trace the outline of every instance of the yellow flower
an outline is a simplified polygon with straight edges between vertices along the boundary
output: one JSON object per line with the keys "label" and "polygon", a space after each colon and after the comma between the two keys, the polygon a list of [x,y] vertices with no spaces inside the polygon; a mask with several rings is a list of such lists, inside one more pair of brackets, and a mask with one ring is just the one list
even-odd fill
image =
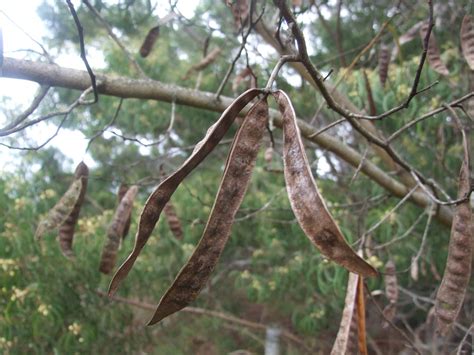
{"label": "yellow flower", "polygon": [[258,291],[259,290],[263,289],[262,288],[260,281],[256,279],[255,278],[252,282],[251,287]]}
{"label": "yellow flower", "polygon": [[240,275],[241,278],[244,279],[250,279],[251,277],[250,272],[248,270],[244,270]]}
{"label": "yellow flower", "polygon": [[384,265],[383,264],[377,256],[373,255],[371,256],[370,256],[368,260],[367,260],[369,264],[371,264],[375,269],[379,268]]}
{"label": "yellow flower", "polygon": [[81,325],[76,322],[73,322],[72,324],[68,326],[68,330],[75,335],[79,335],[81,330]]}
{"label": "yellow flower", "polygon": [[270,290],[274,291],[275,290],[277,285],[275,281],[269,281],[268,285],[270,289]]}
{"label": "yellow flower", "polygon": [[52,198],[56,196],[56,192],[52,189],[47,189],[40,194],[40,199],[48,199]]}
{"label": "yellow flower", "polygon": [[14,204],[14,209],[18,211],[24,208],[27,202],[26,198],[22,197],[15,199]]}
{"label": "yellow flower", "polygon": [[50,306],[49,305],[41,304],[40,304],[38,308],[38,312],[42,314],[43,316],[47,316],[49,313]]}
{"label": "yellow flower", "polygon": [[20,288],[13,287],[12,290],[13,292],[11,298],[10,296],[11,301],[15,301],[17,300],[21,302],[22,302],[27,294],[28,294],[29,291],[26,287],[24,290],[18,289]]}
{"label": "yellow flower", "polygon": [[263,255],[264,253],[265,252],[261,249],[257,249],[252,253],[252,257],[254,258],[258,258],[258,257]]}

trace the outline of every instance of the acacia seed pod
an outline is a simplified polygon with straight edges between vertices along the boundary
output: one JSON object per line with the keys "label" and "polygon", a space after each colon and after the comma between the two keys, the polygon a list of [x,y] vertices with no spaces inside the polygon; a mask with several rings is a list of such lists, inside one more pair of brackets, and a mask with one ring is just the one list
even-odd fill
{"label": "acacia seed pod", "polygon": [[48,232],[60,226],[68,217],[72,211],[80,195],[82,188],[82,179],[78,179],[73,181],[73,182],[65,193],[56,204],[48,213],[48,214],[44,219],[40,221],[35,233],[35,238],[39,240]]}
{"label": "acacia seed pod", "polygon": [[126,193],[120,202],[116,210],[112,221],[107,230],[107,238],[103,248],[100,262],[99,271],[105,274],[109,274],[115,266],[117,253],[123,236],[123,232],[127,221],[131,214],[134,200],[138,191],[138,186],[132,186]]}
{"label": "acacia seed pod", "polygon": [[339,228],[328,211],[313,178],[297,124],[294,110],[290,100],[284,92],[280,90],[273,94],[278,104],[283,119],[284,151],[284,173],[288,195],[292,209],[298,222],[306,235],[315,246],[320,250],[323,255],[352,272],[358,273],[364,276],[377,276],[377,271],[354,252],[346,242]]}
{"label": "acacia seed pod", "polygon": [[122,280],[127,276],[139,254],[149,238],[155,226],[158,221],[162,210],[176,189],[186,176],[199,165],[202,161],[218,144],[230,127],[232,123],[244,107],[262,91],[258,89],[251,89],[238,96],[232,103],[222,114],[218,121],[214,124],[212,130],[208,131],[204,139],[196,145],[196,147],[190,157],[182,164],[180,168],[159,184],[152,194],[148,198],[141,214],[133,250],[114,275],[109,286],[109,295],[113,295],[118,288]]}
{"label": "acacia seed pod", "polygon": [[386,45],[382,45],[379,51],[378,61],[379,69],[379,76],[382,87],[383,85],[384,87],[388,77],[388,73],[390,61],[390,53],[389,49]]}
{"label": "acacia seed pod", "polygon": [[58,232],[58,238],[61,250],[64,256],[71,258],[75,255],[74,254],[72,248],[74,233],[77,222],[87,189],[89,170],[85,163],[81,162],[76,168],[75,173],[75,180],[81,180],[82,183],[79,195],[73,208],[71,212],[66,219],[60,226]]}
{"label": "acacia seed pod", "polygon": [[172,233],[177,240],[182,240],[183,238],[183,231],[180,220],[179,219],[174,206],[171,200],[165,205],[164,209],[164,213],[168,223],[170,229]]}
{"label": "acacia seed pod", "polygon": [[233,141],[219,189],[207,223],[201,239],[194,252],[171,286],[162,298],[153,317],[149,323],[151,325],[180,310],[195,300],[206,283],[216,264],[231,234],[231,227],[249,184],[253,168],[254,168],[260,144],[263,137],[268,119],[268,105],[265,97],[256,103],[247,114]]}
{"label": "acacia seed pod", "polygon": [[[398,301],[399,292],[398,291],[398,282],[396,274],[396,268],[394,262],[390,259],[385,266],[385,275],[384,279],[385,283],[385,292],[386,296],[389,301],[389,303],[384,309],[383,313],[386,318],[391,321],[395,317],[396,311],[396,305]],[[384,327],[389,326],[387,322]]]}
{"label": "acacia seed pod", "polygon": [[367,345],[366,340],[366,326],[365,317],[366,319],[365,310],[365,303],[364,290],[363,277],[359,276],[357,284],[357,297],[356,295],[357,303],[356,311],[357,315],[358,339],[358,343],[359,353],[362,355],[368,355]]}
{"label": "acacia seed pod", "polygon": [[471,70],[474,70],[474,22],[471,15],[466,14],[463,19],[461,27],[461,43],[462,51],[463,55]]}
{"label": "acacia seed pod", "polygon": [[159,36],[160,28],[159,26],[154,26],[156,27],[151,28],[147,34],[143,43],[139,51],[140,55],[144,58],[146,58],[151,52]]}
{"label": "acacia seed pod", "polygon": [[[129,189],[129,186],[125,184],[121,184],[119,187],[119,188],[117,196],[117,201],[119,205],[121,201],[122,200],[126,193]],[[130,228],[131,222],[131,214],[126,221],[125,224],[122,237],[122,241],[127,236]]]}
{"label": "acacia seed pod", "polygon": [[[449,71],[445,64],[441,61],[440,53],[435,37],[434,32],[431,32],[428,44],[427,55],[428,62],[432,69],[438,73],[445,76],[449,75]],[[428,23],[424,23],[420,30],[420,35],[423,42],[428,30]]]}

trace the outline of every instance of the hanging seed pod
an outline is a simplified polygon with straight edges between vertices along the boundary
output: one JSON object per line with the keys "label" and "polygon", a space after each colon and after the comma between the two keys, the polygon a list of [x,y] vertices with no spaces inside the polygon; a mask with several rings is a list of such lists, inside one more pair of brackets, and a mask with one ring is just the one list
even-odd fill
{"label": "hanging seed pod", "polygon": [[[392,321],[396,314],[396,305],[398,301],[398,295],[399,297],[398,288],[398,284],[395,265],[393,261],[389,260],[385,266],[385,294],[388,300],[389,300],[389,304],[384,308],[383,313],[386,319]],[[384,329],[390,324],[386,321],[383,325]]]}
{"label": "hanging seed pod", "polygon": [[[330,355],[337,355],[349,353],[349,339],[353,343],[355,338],[354,325],[355,322],[355,330],[357,333],[357,324],[354,319],[357,315],[356,307],[356,303],[359,275],[353,273],[349,273],[349,276],[346,293],[345,302],[340,325],[337,336]],[[354,345],[350,346],[354,348]]]}
{"label": "hanging seed pod", "polygon": [[378,61],[379,71],[379,76],[382,86],[385,86],[386,80],[387,82],[389,66],[391,58],[390,57],[390,51],[387,45],[382,45],[379,51]]}
{"label": "hanging seed pod", "polygon": [[171,286],[162,298],[149,325],[154,324],[185,307],[195,300],[206,283],[216,264],[231,234],[231,227],[249,184],[261,141],[263,137],[268,119],[268,105],[265,98],[256,103],[249,112],[235,137],[229,154],[221,183],[205,229],[196,249]]}
{"label": "hanging seed pod", "polygon": [[[460,312],[470,279],[474,239],[473,230],[474,230],[470,202],[467,200],[456,205],[453,219],[448,252],[448,256],[442,281],[436,296],[436,301],[435,306],[437,322],[437,331],[442,335],[446,335]],[[469,152],[468,144],[463,131],[464,155],[464,160],[460,170],[458,194],[458,198],[466,197],[470,191],[470,175]]]}
{"label": "hanging seed pod", "polygon": [[[239,86],[242,82],[244,80],[248,78],[249,77],[254,79],[254,76],[250,67],[246,67],[246,68],[239,72],[235,77],[232,83],[232,90],[233,92],[237,92]],[[254,86],[253,86],[251,87],[256,87]]]}
{"label": "hanging seed pod", "polygon": [[183,238],[183,230],[181,224],[181,223],[178,217],[174,206],[171,200],[165,205],[164,209],[164,213],[168,223],[170,229],[174,236],[177,240],[182,240]]}
{"label": "hanging seed pod", "polygon": [[159,36],[160,28],[159,26],[154,26],[156,27],[151,28],[147,34],[143,43],[139,51],[140,55],[144,58],[146,58],[151,52]]}
{"label": "hanging seed pod", "polygon": [[206,68],[216,60],[222,51],[220,48],[216,47],[203,58],[200,62],[196,64],[191,67],[191,70],[198,71],[204,70]]}
{"label": "hanging seed pod", "polygon": [[321,252],[325,256],[331,260],[343,266],[350,271],[365,276],[377,276],[376,270],[355,253],[346,242],[339,228],[328,211],[323,200],[320,195],[310,169],[296,120],[296,116],[290,100],[284,92],[280,90],[273,94],[278,104],[283,118],[284,142],[284,172],[287,190],[292,209],[301,227],[310,240]]}
{"label": "hanging seed pod", "polygon": [[461,43],[462,51],[463,55],[471,70],[474,70],[474,21],[471,15],[465,15],[462,22],[461,31]]}
{"label": "hanging seed pod", "polygon": [[236,29],[240,31],[241,28],[246,24],[249,13],[249,1],[247,0],[236,0],[234,1],[227,1],[227,5],[231,8],[234,19],[234,24]]}
{"label": "hanging seed pod", "polygon": [[115,266],[117,253],[122,239],[125,226],[127,221],[131,214],[134,200],[138,191],[138,186],[132,186],[125,194],[116,210],[112,221],[107,230],[107,238],[103,248],[100,262],[99,271],[105,274],[109,274]]}
{"label": "hanging seed pod", "polygon": [[[125,184],[121,184],[119,187],[119,188],[117,196],[117,201],[119,205],[120,203],[128,190],[129,190],[129,186]],[[127,236],[130,228],[131,222],[131,214],[126,221],[125,224],[123,232],[123,235],[121,236],[122,240]]]}
{"label": "hanging seed pod", "polygon": [[357,284],[357,297],[356,295],[357,303],[356,311],[357,315],[358,339],[358,343],[359,353],[362,355],[368,355],[367,345],[366,340],[366,325],[365,318],[366,320],[365,309],[365,303],[364,290],[363,277],[359,276]]}
{"label": "hanging seed pod", "polygon": [[265,151],[264,155],[264,159],[267,164],[270,164],[272,162],[273,156],[273,147],[269,146]]}
{"label": "hanging seed pod", "polygon": [[87,188],[89,171],[88,167],[85,163],[81,162],[76,168],[75,173],[75,180],[79,180],[82,182],[80,192],[71,212],[66,219],[60,226],[58,232],[58,238],[60,247],[62,252],[64,256],[70,258],[74,257],[72,246],[74,235],[75,228],[77,223],[82,205],[83,204]]}
{"label": "hanging seed pod", "polygon": [[232,102],[232,104],[224,111],[219,119],[207,133],[203,140],[199,142],[190,157],[184,162],[180,168],[159,184],[159,185],[149,197],[145,205],[141,214],[135,241],[134,249],[117,271],[114,276],[109,287],[109,294],[112,295],[116,292],[122,280],[127,276],[139,254],[149,238],[155,226],[159,219],[161,212],[173,193],[186,176],[199,165],[202,161],[218,144],[230,127],[232,123],[244,107],[262,91],[258,89],[250,89],[242,94]]}
{"label": "hanging seed pod", "polygon": [[41,220],[39,224],[35,233],[35,238],[39,240],[48,232],[53,230],[60,226],[68,217],[72,212],[77,201],[79,199],[82,188],[82,179],[78,179],[73,181],[73,182],[65,193],[57,203],[48,213],[45,219]]}
{"label": "hanging seed pod", "polygon": [[[431,32],[428,44],[427,55],[428,62],[432,69],[438,73],[445,76],[449,75],[449,71],[445,65],[442,61],[440,56],[440,52],[433,32]],[[428,23],[424,23],[420,30],[420,35],[423,42],[425,38],[428,31]]]}
{"label": "hanging seed pod", "polygon": [[419,266],[417,261],[414,256],[413,258],[412,256],[410,267],[410,276],[414,281],[418,281],[419,273]]}

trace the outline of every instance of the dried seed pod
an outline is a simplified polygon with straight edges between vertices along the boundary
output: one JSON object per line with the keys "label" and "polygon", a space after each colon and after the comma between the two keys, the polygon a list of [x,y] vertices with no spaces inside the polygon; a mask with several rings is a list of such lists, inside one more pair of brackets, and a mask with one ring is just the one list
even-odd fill
{"label": "dried seed pod", "polygon": [[170,229],[176,239],[181,240],[183,239],[183,230],[172,201],[171,200],[165,205],[164,209],[164,213],[165,215]]}
{"label": "dried seed pod", "polygon": [[[125,184],[121,184],[119,187],[118,193],[117,196],[117,201],[119,205],[120,203],[128,190],[129,190],[129,186]],[[131,214],[126,221],[125,224],[122,237],[122,241],[127,236],[130,228],[131,222]]]}
{"label": "dried seed pod", "polygon": [[162,298],[153,317],[149,323],[151,325],[180,310],[194,301],[206,283],[216,264],[231,234],[231,227],[249,184],[261,141],[263,137],[268,119],[268,105],[265,98],[256,103],[248,113],[235,137],[229,154],[221,183],[215,201],[202,237],[194,252],[171,286]]}
{"label": "dried seed pod", "polygon": [[[340,325],[337,336],[330,355],[336,355],[345,354],[348,352],[349,340],[354,338],[354,322],[353,318],[357,317],[356,306],[356,297],[357,295],[359,275],[350,272],[346,292],[345,302]],[[357,325],[355,329],[357,330]]]}
{"label": "dried seed pod", "polygon": [[122,239],[125,226],[127,221],[131,214],[134,200],[138,191],[138,186],[133,186],[128,189],[117,208],[111,223],[107,230],[107,239],[103,248],[100,262],[99,271],[105,274],[109,274],[115,266],[117,253]]}
{"label": "dried seed pod", "polygon": [[264,159],[267,164],[270,164],[272,162],[273,156],[273,147],[269,146],[265,151],[264,155]]}
{"label": "dried seed pod", "polygon": [[416,257],[412,257],[410,267],[410,276],[414,281],[418,281],[419,273],[419,268],[418,261],[414,258]]}
{"label": "dried seed pod", "polygon": [[151,52],[159,36],[160,28],[159,26],[154,26],[156,27],[151,28],[147,34],[143,43],[139,51],[140,55],[144,58],[146,58]]}
{"label": "dried seed pod", "polygon": [[471,70],[474,70],[474,21],[471,16],[466,14],[463,19],[461,27],[461,43],[462,51],[463,55]]}
{"label": "dried seed pod", "polygon": [[198,63],[192,66],[191,69],[192,70],[196,71],[200,71],[206,68],[216,60],[222,51],[219,47],[216,47],[210,52]]}
{"label": "dried seed pod", "polygon": [[[431,32],[428,44],[427,55],[428,62],[432,69],[438,73],[445,76],[449,75],[449,71],[445,65],[442,61],[440,56],[440,52],[433,32]],[[420,30],[420,35],[423,42],[425,38],[428,31],[429,23],[424,23]]]}
{"label": "dried seed pod", "polygon": [[[396,311],[396,304],[398,301],[399,292],[398,294],[398,284],[395,265],[393,261],[389,260],[385,266],[385,292],[386,296],[390,303],[385,307],[383,312],[386,318],[391,321],[395,317]],[[389,324],[383,324],[385,328]]]}
{"label": "dried seed pod", "polygon": [[389,66],[391,58],[390,57],[390,51],[387,45],[382,45],[379,51],[378,61],[379,69],[379,76],[382,86],[385,86],[386,80],[387,82]]}
{"label": "dried seed pod", "polygon": [[66,220],[73,210],[76,203],[79,198],[82,188],[82,179],[78,179],[73,181],[73,182],[65,193],[60,199],[57,203],[48,213],[45,219],[41,220],[39,224],[35,233],[35,238],[39,240],[48,232],[58,227]]}
{"label": "dried seed pod", "polygon": [[109,287],[109,294],[114,294],[122,280],[127,276],[139,254],[146,243],[159,219],[162,210],[176,189],[186,176],[199,165],[202,161],[218,144],[230,127],[232,123],[244,107],[262,91],[258,89],[250,89],[239,96],[232,103],[223,113],[219,119],[207,133],[204,139],[196,145],[196,147],[190,157],[184,162],[180,168],[159,184],[159,185],[149,197],[145,205],[141,214],[135,241],[134,249],[115,274]]}
{"label": "dried seed pod", "polygon": [[288,195],[290,200],[291,206],[298,222],[305,233],[314,245],[328,258],[343,266],[350,271],[365,276],[377,276],[377,271],[354,252],[346,242],[339,228],[328,211],[319,193],[311,172],[297,124],[294,110],[290,100],[285,93],[280,90],[273,94],[278,104],[283,118],[284,142],[284,172]]}
{"label": "dried seed pod", "polygon": [[357,284],[357,297],[356,295],[357,303],[356,311],[357,315],[358,341],[359,354],[364,355],[368,355],[366,339],[365,304],[364,290],[363,277],[359,276]]}
{"label": "dried seed pod", "polygon": [[81,180],[82,183],[79,195],[75,203],[71,212],[66,219],[60,226],[58,232],[58,238],[61,250],[64,256],[71,258],[75,255],[74,254],[72,248],[72,243],[73,241],[75,228],[85,196],[87,188],[89,169],[85,163],[81,162],[76,168],[75,173],[75,180]]}
{"label": "dried seed pod", "polygon": [[[442,281],[437,293],[435,306],[437,322],[437,331],[442,335],[446,335],[460,311],[470,279],[474,239],[473,230],[474,230],[470,202],[467,200],[456,205],[453,219],[450,239],[449,243],[448,256]],[[466,197],[470,191],[470,175],[469,152],[465,135],[463,135],[464,145],[464,160],[460,170],[458,194],[458,198]]]}
{"label": "dried seed pod", "polygon": [[246,24],[249,13],[249,1],[247,0],[237,0],[233,1],[227,1],[227,5],[231,8],[234,19],[234,24],[236,29],[239,30]]}

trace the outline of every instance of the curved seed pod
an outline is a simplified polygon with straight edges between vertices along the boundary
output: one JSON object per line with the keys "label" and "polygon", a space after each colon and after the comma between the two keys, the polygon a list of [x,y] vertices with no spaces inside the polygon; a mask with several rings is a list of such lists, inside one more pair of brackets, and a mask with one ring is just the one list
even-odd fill
{"label": "curved seed pod", "polygon": [[389,48],[385,45],[382,45],[379,51],[378,61],[379,69],[379,76],[382,86],[385,86],[385,84],[387,80],[390,61],[391,57]]}
{"label": "curved seed pod", "polygon": [[208,131],[205,137],[197,146],[189,158],[184,162],[180,168],[163,181],[157,187],[147,200],[141,214],[135,241],[134,249],[115,274],[109,287],[109,294],[113,295],[117,289],[122,280],[127,276],[139,254],[146,243],[159,219],[162,210],[176,189],[186,176],[199,165],[202,161],[218,144],[230,127],[232,123],[244,107],[262,91],[258,89],[250,89],[239,96],[233,102],[223,113],[217,122],[213,125],[212,130]]}
{"label": "curved seed pod", "polygon": [[115,266],[117,253],[122,239],[124,229],[127,221],[131,215],[134,200],[138,191],[138,186],[131,186],[128,190],[120,202],[116,210],[112,221],[107,230],[107,239],[103,247],[99,269],[103,274],[109,274]]}
{"label": "curved seed pod", "polygon": [[474,22],[471,15],[465,15],[462,22],[461,29],[461,43],[462,51],[463,55],[471,70],[474,70]]}
{"label": "curved seed pod", "polygon": [[198,295],[206,283],[218,260],[231,233],[231,228],[236,214],[249,184],[253,168],[255,164],[260,144],[264,134],[268,118],[268,105],[265,97],[255,104],[247,115],[235,138],[226,162],[226,166],[216,198],[206,226],[201,239],[194,252],[171,286],[162,298],[153,317],[149,323],[151,325],[189,305]]}
{"label": "curved seed pod", "polygon": [[[437,294],[435,306],[437,322],[437,331],[442,335],[446,334],[457,317],[460,311],[470,279],[474,239],[473,230],[472,212],[469,199],[455,206],[455,213],[453,219],[447,261],[442,281]],[[464,198],[470,191],[470,173],[468,149],[466,140],[464,142],[464,160],[460,170],[458,194],[458,198]]]}
{"label": "curved seed pod", "polygon": [[215,61],[222,51],[220,48],[216,47],[203,58],[200,62],[196,64],[191,67],[191,70],[197,71],[201,71],[207,67]]}
{"label": "curved seed pod", "polygon": [[[431,32],[428,44],[427,55],[428,62],[432,69],[438,73],[445,76],[449,75],[449,71],[445,65],[442,61],[440,56],[440,52],[435,38],[434,32]],[[428,30],[428,23],[425,22],[422,26],[420,30],[420,35],[423,42]]]}
{"label": "curved seed pod", "polygon": [[78,179],[73,182],[65,193],[60,199],[57,203],[48,213],[45,219],[41,220],[39,224],[35,233],[35,238],[39,240],[49,231],[53,230],[61,225],[68,217],[71,213],[80,195],[82,188],[82,179]]}
{"label": "curved seed pod", "polygon": [[183,238],[183,230],[172,201],[171,200],[165,205],[164,209],[164,213],[166,217],[169,227],[174,236],[177,240],[182,240]]}
{"label": "curved seed pod", "polygon": [[71,258],[75,255],[74,254],[72,249],[72,245],[74,234],[75,228],[85,196],[87,188],[89,169],[85,163],[81,162],[76,168],[75,173],[75,180],[82,180],[81,189],[79,195],[73,208],[71,212],[64,222],[60,225],[58,232],[58,238],[61,250],[64,256]]}
{"label": "curved seed pod", "polygon": [[139,51],[140,55],[144,58],[146,58],[151,52],[159,36],[160,28],[159,26],[154,26],[156,27],[151,28],[147,34],[143,43]]}
{"label": "curved seed pod", "polygon": [[[383,313],[387,319],[391,320],[395,317],[396,311],[396,304],[398,301],[398,284],[395,265],[393,261],[389,260],[385,266],[385,292],[386,296],[389,301],[389,303],[384,309]],[[388,327],[388,323],[383,325]]]}
{"label": "curved seed pod", "polygon": [[288,195],[294,213],[302,229],[314,245],[328,258],[343,266],[350,271],[365,276],[377,276],[377,271],[354,252],[346,242],[339,228],[328,211],[323,200],[320,195],[310,170],[310,166],[308,162],[297,124],[294,110],[290,100],[286,94],[279,90],[273,94],[279,106],[283,119],[284,141],[284,172]]}
{"label": "curved seed pod", "polygon": [[339,355],[348,353],[348,346],[354,344],[349,344],[349,340],[353,341],[354,335],[354,323],[356,324],[355,329],[357,332],[357,323],[355,323],[354,317],[357,317],[356,306],[356,298],[358,287],[358,281],[360,276],[350,272],[346,292],[345,302],[340,325],[336,339],[331,352],[331,355]]}
{"label": "curved seed pod", "polygon": [[[125,184],[121,184],[119,187],[118,193],[117,196],[117,201],[119,205],[120,203],[128,190],[129,190],[129,186]],[[125,224],[122,237],[122,241],[127,236],[130,228],[131,222],[131,214],[126,221]]]}

